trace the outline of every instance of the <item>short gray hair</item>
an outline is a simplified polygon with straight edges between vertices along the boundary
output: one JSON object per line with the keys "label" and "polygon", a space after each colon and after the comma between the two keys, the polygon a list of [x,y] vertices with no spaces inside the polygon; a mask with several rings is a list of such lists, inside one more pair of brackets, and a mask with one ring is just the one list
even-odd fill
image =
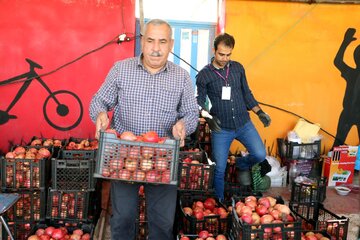
{"label": "short gray hair", "polygon": [[167,25],[170,31],[170,40],[172,37],[172,28],[170,24],[166,21],[162,19],[152,19],[150,20],[145,24],[142,35],[144,35],[146,31],[146,29],[148,25],[155,25],[155,26],[159,25],[163,25],[163,24]]}

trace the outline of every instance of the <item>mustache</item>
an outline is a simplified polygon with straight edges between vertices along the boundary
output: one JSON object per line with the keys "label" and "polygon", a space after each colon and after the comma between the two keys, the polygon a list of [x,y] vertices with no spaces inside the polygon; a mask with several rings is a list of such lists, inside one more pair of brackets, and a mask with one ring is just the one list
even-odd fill
{"label": "mustache", "polygon": [[158,51],[153,51],[150,55],[150,56],[155,57],[160,57],[163,55]]}

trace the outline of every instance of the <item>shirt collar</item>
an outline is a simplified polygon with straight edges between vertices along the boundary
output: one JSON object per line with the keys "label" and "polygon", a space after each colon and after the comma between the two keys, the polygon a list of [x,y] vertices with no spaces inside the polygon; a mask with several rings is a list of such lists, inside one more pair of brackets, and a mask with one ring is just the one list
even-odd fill
{"label": "shirt collar", "polygon": [[232,63],[232,62],[230,59],[227,65],[223,68],[219,68],[215,67],[212,63],[214,59],[214,56],[213,58],[212,56],[211,61],[209,65],[212,71],[213,70],[223,70],[230,66]]}

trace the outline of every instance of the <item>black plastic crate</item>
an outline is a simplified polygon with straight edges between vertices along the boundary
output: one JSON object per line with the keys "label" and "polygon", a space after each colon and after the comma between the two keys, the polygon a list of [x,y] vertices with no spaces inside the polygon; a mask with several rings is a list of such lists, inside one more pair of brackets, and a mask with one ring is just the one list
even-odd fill
{"label": "black plastic crate", "polygon": [[[27,240],[28,238],[31,234],[32,228],[39,222],[28,222],[22,221],[18,222],[14,221],[16,222],[8,222],[8,226],[11,233],[15,240]],[[2,227],[2,240],[10,240],[10,237],[4,227]]]}
{"label": "black plastic crate", "polygon": [[55,158],[51,159],[52,165],[52,183],[51,185],[53,189],[62,190],[87,190],[91,191],[95,190],[95,179],[93,175],[95,168],[95,159],[58,159]]}
{"label": "black plastic crate", "polygon": [[326,176],[318,179],[309,179],[300,183],[296,182],[292,185],[291,196],[290,201],[293,202],[322,202],[324,201],[326,197],[326,192],[327,180]]}
{"label": "black plastic crate", "polygon": [[2,191],[8,191],[23,190],[27,191],[31,190],[44,190],[48,186],[48,182],[50,175],[50,160],[46,158],[39,159],[1,158],[1,172],[2,182],[1,180]]}
{"label": "black plastic crate", "polygon": [[96,139],[78,138],[70,137],[66,142],[64,147],[59,151],[60,156],[57,158],[66,159],[95,159],[98,147],[98,140]]}
{"label": "black plastic crate", "polygon": [[[197,163],[185,162],[180,159],[179,167],[178,188],[182,191],[186,190],[193,191],[209,191],[213,190],[213,185],[215,165],[208,163],[208,159],[206,157]],[[189,159],[189,157],[185,157]]]}
{"label": "black plastic crate", "polygon": [[[217,199],[215,195],[211,194],[202,194],[188,193],[186,194],[181,194],[179,197],[179,226],[185,234],[198,234],[202,230],[207,230],[214,234],[218,234],[227,233],[230,226],[231,214],[228,210],[226,206]],[[217,208],[221,208],[225,209],[226,213],[222,215],[216,214],[202,216],[204,217],[198,219],[194,216],[185,214],[184,207],[188,207],[192,208],[193,203],[199,201],[204,201],[209,197],[213,198],[216,202],[215,204]]]}
{"label": "black plastic crate", "polygon": [[340,240],[347,240],[347,235],[349,223],[349,219],[343,216],[339,216],[332,212],[327,209],[325,209],[322,203],[315,202],[299,203],[290,202],[290,208],[296,215],[302,219],[302,225],[304,230],[312,230],[325,231],[333,238]]}
{"label": "black plastic crate", "polygon": [[29,222],[32,221],[41,221],[45,220],[46,214],[46,190],[38,190],[36,191],[26,191],[16,192],[20,197],[18,201],[6,212],[6,219],[11,222],[16,221],[18,222],[23,221]]}
{"label": "black plastic crate", "polygon": [[178,185],[179,153],[179,140],[167,139],[162,143],[154,143],[120,140],[118,137],[111,133],[101,132],[100,135],[99,148],[97,154],[94,177],[129,182],[160,184]]}
{"label": "black plastic crate", "polygon": [[320,157],[321,147],[321,140],[316,141],[312,143],[305,143],[301,144],[294,142],[289,141],[285,139],[278,138],[277,141],[278,147],[278,151],[281,158],[290,159],[311,159],[318,158]]}
{"label": "black plastic crate", "polygon": [[192,160],[190,161],[195,160],[199,161],[199,163],[208,163],[207,158],[206,152],[202,150],[198,150],[200,151],[179,151],[179,162],[187,161]]}
{"label": "black plastic crate", "polygon": [[91,240],[93,239],[93,235],[94,233],[95,227],[93,223],[71,222],[63,221],[61,222],[53,222],[51,223],[41,222],[34,225],[31,230],[31,235],[35,235],[36,231],[39,229],[46,229],[47,227],[62,228],[66,228],[68,234],[66,234],[71,236],[71,235],[75,229],[81,229],[83,232],[83,234],[89,234]]}
{"label": "black plastic crate", "polygon": [[81,221],[89,221],[89,209],[90,193],[89,191],[69,190],[57,190],[49,188],[48,197],[48,205],[47,209],[46,218],[52,220],[57,220],[72,221],[76,220]]}
{"label": "black plastic crate", "polygon": [[227,183],[226,181],[224,189],[224,201],[232,202],[231,201],[231,200],[233,196],[240,197],[253,196],[257,197],[261,197],[263,196],[262,192],[256,191],[253,190],[252,186],[242,186],[237,183]]}
{"label": "black plastic crate", "polygon": [[[301,221],[297,220],[295,216],[291,212],[291,215],[294,221],[290,221],[288,220],[280,222],[273,222],[265,224],[249,224],[242,221],[237,214],[236,209],[236,202],[239,201],[245,202],[247,200],[243,197],[238,197],[234,196],[233,199],[233,204],[231,218],[231,227],[229,233],[231,240],[250,239],[266,239],[301,240]],[[284,204],[284,200],[280,197],[276,198],[276,203]],[[260,198],[256,198],[257,200]]]}

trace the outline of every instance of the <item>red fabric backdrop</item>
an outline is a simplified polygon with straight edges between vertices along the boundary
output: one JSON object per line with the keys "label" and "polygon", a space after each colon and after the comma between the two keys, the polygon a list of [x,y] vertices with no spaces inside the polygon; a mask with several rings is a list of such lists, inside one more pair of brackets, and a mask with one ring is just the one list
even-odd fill
{"label": "red fabric backdrop", "polygon": [[[132,38],[135,31],[135,1],[128,0],[7,0],[1,0],[0,8],[0,69],[0,151],[6,152],[12,144],[21,144],[29,142],[33,136],[44,137],[51,137],[63,139],[71,137],[84,138],[93,138],[95,128],[89,117],[88,109],[91,98],[103,81],[108,71],[115,61],[134,55],[134,41],[124,42],[120,44],[113,42],[96,51],[90,52],[109,42],[120,34],[125,33]],[[35,72],[40,75],[48,90],[35,78],[24,92],[18,92],[25,82],[20,80],[9,82],[8,80],[30,71],[30,66],[26,58],[31,60],[42,66],[42,70],[36,67]],[[15,96],[19,97],[18,102],[14,102]],[[9,114],[17,117],[9,119]],[[76,59],[87,53],[85,57]],[[68,113],[66,108],[61,106],[68,106]],[[59,100],[57,104],[54,99]]]}

